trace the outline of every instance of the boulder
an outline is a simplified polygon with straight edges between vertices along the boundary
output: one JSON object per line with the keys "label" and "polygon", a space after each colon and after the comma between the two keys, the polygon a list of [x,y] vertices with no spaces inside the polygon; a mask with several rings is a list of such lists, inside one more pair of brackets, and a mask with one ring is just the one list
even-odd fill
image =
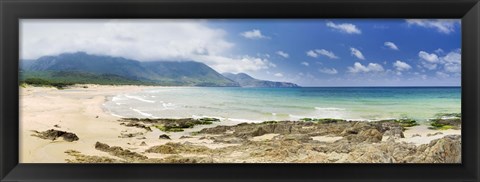
{"label": "boulder", "polygon": [[76,134],[69,132],[52,129],[41,132],[35,131],[34,132],[36,133],[31,136],[35,136],[43,139],[54,140],[61,137],[62,139],[66,141],[71,142],[79,140],[79,138]]}
{"label": "boulder", "polygon": [[168,135],[164,134],[163,134],[159,136],[159,139],[166,139],[170,140],[171,139]]}

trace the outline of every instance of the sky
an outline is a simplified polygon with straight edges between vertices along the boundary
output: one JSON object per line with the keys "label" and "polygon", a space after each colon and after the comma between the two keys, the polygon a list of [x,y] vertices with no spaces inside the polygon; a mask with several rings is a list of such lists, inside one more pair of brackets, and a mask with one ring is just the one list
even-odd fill
{"label": "sky", "polygon": [[285,19],[195,19],[169,20],[165,19],[77,20],[25,19],[20,22],[20,58],[32,60],[43,56],[83,51],[90,54],[116,56],[142,61],[196,61],[204,63],[219,72],[246,73],[258,79],[292,82],[304,86],[460,86],[461,76],[461,21],[452,19]]}

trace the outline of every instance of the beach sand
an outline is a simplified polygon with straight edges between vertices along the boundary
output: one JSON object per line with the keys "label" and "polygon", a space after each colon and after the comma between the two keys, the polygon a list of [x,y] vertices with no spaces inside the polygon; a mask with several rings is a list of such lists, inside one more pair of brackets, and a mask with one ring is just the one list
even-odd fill
{"label": "beach sand", "polygon": [[[29,86],[20,88],[20,120],[19,163],[65,163],[67,159],[73,159],[73,157],[66,154],[66,150],[76,150],[85,155],[110,157],[115,158],[107,153],[95,149],[95,142],[101,142],[113,146],[117,146],[152,157],[163,157],[159,154],[143,153],[150,147],[171,142],[189,143],[206,146],[210,148],[218,148],[231,146],[236,144],[227,144],[215,143],[211,140],[200,139],[196,137],[180,138],[183,136],[206,127],[213,127],[219,125],[232,125],[236,123],[216,123],[212,125],[197,126],[193,129],[188,129],[183,132],[169,134],[172,140],[162,140],[157,137],[163,132],[156,130],[147,133],[144,129],[123,126],[118,123],[119,118],[112,115],[103,110],[102,105],[108,96],[138,91],[152,87],[144,86],[120,86],[78,85],[62,90],[58,90],[54,88]],[[456,134],[460,135],[461,130],[430,130],[426,125],[422,125],[409,128],[404,132],[405,138],[401,138],[396,142],[409,142],[417,145],[424,144],[447,135]],[[72,142],[68,142],[61,139],[53,141],[31,136],[35,131],[44,131],[54,129],[76,133],[80,140]],[[277,134],[268,134],[260,136],[251,139],[255,141],[271,140]],[[342,138],[336,137],[326,137],[320,136],[313,139],[318,141],[333,142]],[[146,134],[137,137],[125,138],[118,137],[123,133],[136,133],[141,132]],[[433,133],[438,133],[433,136],[426,136]],[[148,145],[140,145],[143,141]],[[139,141],[139,137],[146,137]],[[413,136],[417,134],[421,136]]]}

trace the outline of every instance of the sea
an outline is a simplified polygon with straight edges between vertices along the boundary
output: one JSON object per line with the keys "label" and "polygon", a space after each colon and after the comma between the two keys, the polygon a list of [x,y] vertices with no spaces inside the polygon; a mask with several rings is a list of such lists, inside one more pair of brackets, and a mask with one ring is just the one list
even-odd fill
{"label": "sea", "polygon": [[387,119],[410,118],[421,122],[425,122],[441,113],[461,113],[461,87],[311,87],[289,88],[251,88],[229,87],[160,87],[158,88],[150,88],[137,92],[118,95],[109,97],[104,104],[104,109],[116,116],[121,117],[150,118],[190,118],[213,117],[234,122],[258,122],[274,120],[297,120],[303,118],[329,118],[368,121]]}

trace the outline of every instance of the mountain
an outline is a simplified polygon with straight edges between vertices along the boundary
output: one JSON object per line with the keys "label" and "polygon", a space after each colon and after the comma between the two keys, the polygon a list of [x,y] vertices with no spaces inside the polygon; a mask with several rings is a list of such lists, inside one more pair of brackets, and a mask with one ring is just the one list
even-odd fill
{"label": "mountain", "polygon": [[47,79],[53,79],[74,82],[77,80],[82,80],[87,83],[94,82],[96,78],[101,78],[105,80],[120,81],[127,83],[137,83],[142,84],[147,83],[160,85],[181,86],[239,86],[239,84],[225,77],[208,66],[200,62],[188,61],[179,62],[177,61],[166,61],[144,62],[118,57],[92,55],[82,52],[75,53],[66,53],[55,56],[45,56],[21,65],[23,77],[35,76]]}
{"label": "mountain", "polygon": [[234,73],[223,73],[224,76],[240,84],[241,87],[299,87],[299,86],[293,83],[285,82],[276,82],[272,81],[260,80],[254,78],[244,73],[232,74]]}

